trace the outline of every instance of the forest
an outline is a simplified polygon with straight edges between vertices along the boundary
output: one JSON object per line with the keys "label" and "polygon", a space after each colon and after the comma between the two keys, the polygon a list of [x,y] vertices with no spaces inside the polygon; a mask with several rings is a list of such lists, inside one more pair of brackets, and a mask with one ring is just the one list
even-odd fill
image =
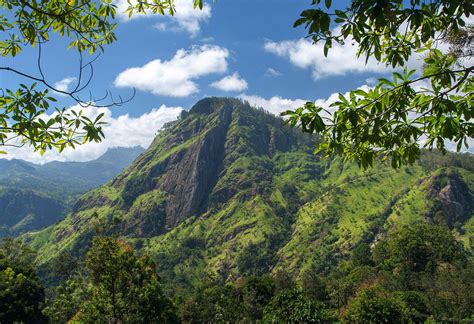
{"label": "forest", "polygon": [[[354,248],[349,259],[341,262],[331,271],[324,273],[309,268],[298,279],[281,269],[273,275],[260,271],[259,256],[249,251],[238,260],[238,267],[245,275],[231,282],[215,277],[204,278],[192,293],[186,295],[176,294],[167,297],[163,292],[164,283],[157,274],[156,265],[147,254],[140,255],[127,243],[116,237],[95,236],[85,258],[79,259],[69,254],[63,254],[51,267],[49,276],[58,286],[45,288],[31,264],[35,254],[19,241],[4,239],[0,248],[0,260],[2,319],[6,323],[16,321],[55,322],[108,322],[112,319],[113,323],[158,323],[253,322],[273,323],[286,322],[327,323],[337,321],[345,323],[417,323],[429,321],[442,322],[459,322],[472,317],[474,274],[472,255],[456,240],[446,225],[418,224],[390,232],[374,246],[364,242]],[[189,253],[193,253],[196,242],[189,242]]]}

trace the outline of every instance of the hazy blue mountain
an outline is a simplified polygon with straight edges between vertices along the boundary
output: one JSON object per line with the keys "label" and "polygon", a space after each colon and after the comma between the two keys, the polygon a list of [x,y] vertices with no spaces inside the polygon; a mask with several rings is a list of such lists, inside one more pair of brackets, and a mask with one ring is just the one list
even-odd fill
{"label": "hazy blue mountain", "polygon": [[11,235],[16,235],[26,231],[38,229],[54,223],[63,218],[70,209],[75,201],[81,194],[110,180],[132,162],[144,149],[138,146],[131,148],[116,148],[110,149],[103,155],[96,160],[85,162],[52,162],[41,165],[35,164],[21,160],[12,160],[0,159],[0,236]]}

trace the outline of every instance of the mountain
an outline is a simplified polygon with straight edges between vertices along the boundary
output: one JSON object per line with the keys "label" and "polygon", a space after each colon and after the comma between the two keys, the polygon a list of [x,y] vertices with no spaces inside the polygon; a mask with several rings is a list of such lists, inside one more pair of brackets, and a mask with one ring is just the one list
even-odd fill
{"label": "mountain", "polygon": [[326,159],[312,153],[318,139],[284,127],[281,119],[237,99],[208,98],[200,101],[179,119],[162,130],[147,151],[139,156],[130,166],[108,183],[83,195],[66,218],[53,226],[24,236],[31,246],[38,249],[38,263],[44,267],[64,251],[80,254],[88,247],[92,236],[96,233],[118,235],[152,255],[156,261],[165,285],[171,293],[189,289],[210,276],[230,280],[243,275],[268,273],[283,269],[296,275],[308,267],[324,273],[349,256],[352,249],[361,243],[376,241],[390,228],[419,221],[446,224],[469,247],[473,243],[474,225],[474,160],[471,154],[455,154],[425,153],[421,161],[415,165],[395,170],[381,163],[366,172],[353,163],[345,163],[339,158]]}
{"label": "mountain", "polygon": [[51,162],[43,165],[39,165],[20,160],[0,160],[0,212],[0,236],[11,235],[17,235],[26,231],[36,230],[54,223],[61,219],[70,211],[74,201],[83,193],[106,182],[115,176],[134,160],[144,149],[140,147],[132,148],[116,148],[110,149],[96,160],[85,162]]}

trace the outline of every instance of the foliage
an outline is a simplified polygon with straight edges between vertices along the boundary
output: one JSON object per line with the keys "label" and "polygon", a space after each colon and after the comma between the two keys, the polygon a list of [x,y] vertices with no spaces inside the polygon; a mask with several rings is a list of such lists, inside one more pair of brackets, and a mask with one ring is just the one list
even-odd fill
{"label": "foliage", "polygon": [[373,324],[378,323],[402,323],[407,321],[406,317],[404,307],[399,301],[391,297],[385,296],[381,293],[378,293],[375,289],[363,289],[355,299],[350,304],[344,317],[344,321],[348,323],[369,323]]}
{"label": "foliage", "polygon": [[388,239],[377,245],[374,255],[377,264],[383,265],[402,273],[407,272],[418,272],[425,271],[433,273],[440,264],[445,263],[456,263],[464,260],[465,256],[463,246],[455,240],[452,234],[447,227],[431,225],[426,223],[416,224],[417,225],[406,226],[393,232]]}
{"label": "foliage", "polygon": [[88,289],[86,278],[80,276],[76,276],[73,278],[67,279],[65,282],[55,288],[54,299],[45,308],[43,312],[49,319],[52,323],[67,323],[74,315],[78,313],[83,302],[87,299],[88,294],[87,287]]}
{"label": "foliage", "polygon": [[[31,1],[17,0],[1,0],[0,29],[5,38],[0,39],[0,57],[13,59],[27,48],[38,48],[38,75],[32,75],[9,66],[0,66],[0,71],[14,73],[29,80],[32,84],[22,84],[16,89],[0,88],[0,146],[21,146],[28,144],[41,153],[53,148],[61,151],[68,147],[74,147],[89,141],[99,142],[104,138],[103,129],[102,113],[94,118],[87,117],[83,112],[64,108],[51,109],[56,101],[50,94],[50,90],[66,95],[76,101],[81,108],[117,105],[123,104],[124,100],[103,105],[98,103],[106,98],[90,98],[84,101],[79,94],[88,87],[93,75],[92,64],[97,57],[86,63],[82,53],[92,54],[104,51],[104,47],[116,40],[115,28],[117,24],[115,21],[117,5],[114,1],[108,0],[95,1],[91,0],[35,0]],[[46,78],[42,66],[42,46],[57,37],[64,38],[69,42],[68,47],[78,53],[80,58],[78,82],[72,91],[65,91],[54,87]],[[135,14],[175,14],[174,0],[129,1],[125,11],[130,17]],[[195,7],[203,8],[202,0],[194,0]],[[83,79],[88,70],[90,71],[88,79]]]}
{"label": "foliage", "polygon": [[472,307],[474,303],[474,265],[472,260],[463,267],[448,267],[437,271],[434,276],[430,276],[423,278],[426,291],[428,313],[432,313],[434,318],[443,319],[472,319],[474,315]]}
{"label": "foliage", "polygon": [[[447,140],[456,142],[458,152],[474,136],[473,111],[473,66],[467,66],[472,55],[472,26],[467,26],[469,17],[474,13],[474,4],[470,0],[448,1],[401,0],[381,1],[367,1],[353,0],[345,10],[331,10],[332,1],[325,1],[325,9],[320,0],[313,0],[313,8],[303,11],[294,26],[305,25],[309,35],[315,43],[324,42],[324,55],[328,56],[333,43],[351,43],[358,47],[358,56],[374,59],[382,64],[396,68],[405,66],[402,73],[394,72],[391,80],[382,78],[374,88],[352,90],[347,97],[340,93],[338,101],[332,104],[329,110],[309,102],[294,111],[288,111],[281,114],[288,117],[287,121],[292,126],[300,125],[304,132],[321,134],[322,144],[318,149],[330,156],[337,154],[356,161],[364,168],[371,166],[378,155],[384,160],[390,159],[393,167],[397,168],[406,163],[413,164],[421,155],[420,147],[435,148],[445,151]],[[423,71],[409,70],[406,65],[417,53],[425,53]],[[451,43],[451,51],[444,53],[437,49],[439,41]],[[337,28],[331,29],[331,24],[338,24]]]}
{"label": "foliage", "polygon": [[331,318],[323,305],[317,301],[306,298],[300,290],[296,289],[288,290],[282,292],[273,298],[265,309],[264,316],[264,322],[273,323],[287,322],[292,323],[327,323],[331,322]]}
{"label": "foliage", "polygon": [[215,284],[197,291],[195,295],[185,301],[180,310],[182,320],[186,322],[199,323],[222,322],[236,322],[242,319],[243,315],[239,292],[231,285],[222,285]]}
{"label": "foliage", "polygon": [[352,261],[356,266],[367,265],[372,265],[373,263],[372,259],[371,258],[371,251],[370,244],[366,243],[361,243],[354,248],[352,252]]}
{"label": "foliage", "polygon": [[0,244],[0,321],[5,323],[22,322],[29,322],[33,321],[37,323],[47,322],[41,311],[44,303],[45,294],[43,286],[33,267],[34,253],[30,250],[20,241],[15,241],[6,237]]}
{"label": "foliage", "polygon": [[257,244],[248,244],[238,256],[236,262],[240,273],[244,275],[262,275],[268,272],[272,265],[275,261],[275,256],[267,252],[269,250]]}
{"label": "foliage", "polygon": [[268,304],[270,300],[273,296],[275,291],[275,285],[272,278],[269,276],[263,276],[259,277],[255,276],[252,276],[245,279],[245,285],[242,290],[243,299],[243,303],[245,306],[245,311],[247,315],[246,318],[252,321],[256,321],[261,319],[263,315],[264,307]]}
{"label": "foliage", "polygon": [[302,274],[301,280],[301,284],[302,290],[305,296],[315,300],[324,301],[328,300],[328,294],[327,290],[326,285],[320,275],[318,275],[316,271],[308,270]]}
{"label": "foliage", "polygon": [[[341,321],[354,323],[405,322],[421,322],[430,318],[439,321],[468,319],[472,315],[473,287],[472,262],[465,263],[465,252],[460,244],[456,244],[448,228],[430,224],[416,224],[409,227],[401,227],[389,232],[377,242],[374,251],[367,250],[367,243],[361,243],[361,248],[355,247],[354,251],[364,251],[362,260],[375,260],[376,264],[366,265],[354,261],[354,256],[349,260],[339,262],[338,267],[326,274],[308,268],[299,279],[281,270],[272,275],[252,276],[228,279],[207,277],[201,277],[197,287],[186,291],[180,290],[174,294],[178,307],[179,319],[185,322],[197,323],[206,322],[309,322],[324,323],[334,321],[339,313]],[[125,313],[125,304],[129,313],[127,318],[141,318],[141,310],[151,311],[145,306],[152,304],[154,309],[163,309],[164,299],[160,288],[148,290],[146,284],[150,269],[145,257],[132,257],[131,247],[113,238],[96,238],[87,258],[86,266],[87,276],[77,276],[57,289],[57,297],[45,312],[52,320],[63,321],[75,313],[74,319],[87,321],[113,319],[113,308],[120,314]],[[399,259],[409,258],[401,242],[405,243],[420,253],[422,264],[436,263],[437,267],[401,268],[406,264]],[[205,245],[195,237],[181,243],[188,248],[186,253],[192,255],[196,248],[200,253]],[[145,302],[136,291],[134,276],[142,276],[144,284],[139,289],[150,291],[148,297],[156,302]],[[111,301],[113,277],[118,288],[116,302]],[[438,255],[428,248],[429,254],[423,253],[424,249],[417,246],[430,247],[440,250]],[[414,233],[418,233],[420,237],[413,245]],[[440,247],[440,242],[445,242],[446,248]],[[174,311],[170,306],[168,315]],[[126,292],[119,287],[128,287]],[[387,258],[386,263],[378,261]]]}
{"label": "foliage", "polygon": [[92,246],[87,254],[85,266],[87,273],[85,278],[81,276],[75,276],[57,289],[57,297],[45,312],[53,319],[63,319],[68,315],[74,315],[73,319],[82,322],[109,322],[113,323],[136,322],[154,323],[159,322],[173,322],[176,317],[174,307],[169,299],[163,295],[158,277],[156,273],[155,265],[148,256],[136,256],[132,248],[124,242],[110,237],[95,237]]}

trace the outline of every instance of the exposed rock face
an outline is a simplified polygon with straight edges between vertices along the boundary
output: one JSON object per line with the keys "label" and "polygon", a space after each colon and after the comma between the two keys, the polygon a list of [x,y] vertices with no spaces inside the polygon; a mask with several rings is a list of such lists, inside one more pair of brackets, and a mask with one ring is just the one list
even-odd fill
{"label": "exposed rock face", "polygon": [[432,217],[441,211],[444,215],[448,224],[452,228],[457,223],[463,223],[467,221],[474,212],[474,196],[461,176],[456,172],[451,172],[447,173],[443,172],[441,174],[434,177],[432,183],[429,194],[437,202],[434,207],[429,213]]}
{"label": "exposed rock face", "polygon": [[167,225],[171,227],[176,225],[183,220],[190,216],[201,214],[207,207],[207,200],[209,195],[217,181],[220,172],[223,166],[223,159],[225,151],[225,141],[229,125],[231,120],[232,106],[225,106],[217,113],[216,124],[203,134],[202,139],[191,145],[185,153],[175,156],[180,161],[170,161],[170,166],[158,184],[158,188],[170,194],[170,199],[167,205]]}

